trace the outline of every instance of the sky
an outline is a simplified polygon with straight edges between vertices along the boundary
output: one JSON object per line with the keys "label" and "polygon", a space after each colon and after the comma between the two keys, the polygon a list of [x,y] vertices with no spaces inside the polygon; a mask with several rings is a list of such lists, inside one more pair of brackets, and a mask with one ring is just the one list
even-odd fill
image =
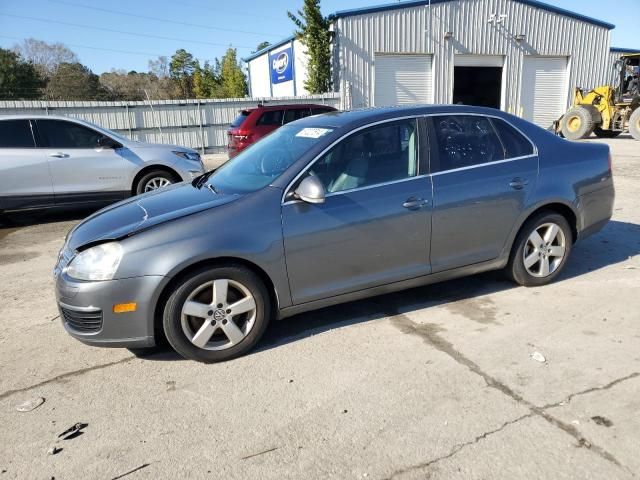
{"label": "sky", "polygon": [[[203,62],[222,56],[229,46],[237,47],[240,57],[248,56],[261,41],[276,42],[291,35],[294,30],[293,23],[287,17],[286,10],[296,10],[302,6],[303,0],[241,0],[231,1],[209,0],[0,0],[0,48],[10,48],[24,39],[31,37],[49,42],[62,42],[77,54],[82,62],[98,74],[115,69],[147,71],[149,60],[160,55],[171,56],[178,48],[184,48]],[[547,3],[614,24],[617,28],[612,31],[612,47],[640,48],[640,39],[637,34],[640,17],[640,0],[613,0],[607,3],[613,8],[603,8],[603,0],[548,0]],[[390,0],[321,0],[322,9],[326,15],[341,10],[390,3]]]}

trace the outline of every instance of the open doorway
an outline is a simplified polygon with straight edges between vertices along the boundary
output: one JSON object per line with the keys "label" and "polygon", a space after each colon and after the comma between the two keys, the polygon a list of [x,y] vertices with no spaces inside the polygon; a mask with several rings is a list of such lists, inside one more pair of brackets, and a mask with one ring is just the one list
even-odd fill
{"label": "open doorway", "polygon": [[460,104],[490,107],[499,109],[501,107],[502,75],[502,67],[454,66],[454,79],[453,104]]}

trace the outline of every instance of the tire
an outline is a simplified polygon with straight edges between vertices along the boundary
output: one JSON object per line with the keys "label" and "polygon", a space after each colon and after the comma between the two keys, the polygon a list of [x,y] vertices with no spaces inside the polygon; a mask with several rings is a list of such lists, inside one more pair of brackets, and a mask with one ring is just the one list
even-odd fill
{"label": "tire", "polygon": [[629,119],[629,131],[632,137],[636,140],[640,141],[640,106],[634,110]]}
{"label": "tire", "polygon": [[561,129],[564,137],[570,140],[577,140],[587,138],[594,131],[595,125],[593,115],[589,108],[582,106],[574,106],[568,110],[566,114],[563,117],[561,123]]}
{"label": "tire", "polygon": [[[182,279],[168,299],[164,310],[163,321],[164,332],[168,341],[178,354],[186,358],[206,363],[210,363],[228,360],[242,355],[252,349],[262,336],[268,325],[271,313],[270,297],[264,284],[258,276],[243,266],[227,266],[197,271]],[[239,313],[233,314],[234,303],[237,307]]]}
{"label": "tire", "polygon": [[134,188],[136,195],[138,195],[164,187],[177,182],[179,180],[172,174],[163,170],[152,170],[144,175],[137,183]]}
{"label": "tire", "polygon": [[619,136],[622,132],[620,131],[608,130],[604,130],[599,127],[595,127],[594,131],[595,135],[599,138],[615,138]]}
{"label": "tire", "polygon": [[[545,285],[553,282],[563,269],[571,252],[573,241],[572,229],[564,216],[550,211],[544,211],[527,220],[519,232],[513,245],[509,260],[505,270],[508,276],[515,282],[523,286],[531,287]],[[553,230],[548,229],[553,226],[557,227],[558,233],[553,237],[551,242],[544,243],[541,251],[538,241],[544,241],[547,233],[553,234]],[[537,261],[526,266],[525,258],[530,258]],[[538,232],[539,239],[534,242],[533,232]],[[548,273],[543,269],[546,262]],[[533,244],[537,244],[534,250]],[[560,247],[564,247],[561,252]],[[562,256],[557,255],[562,252]]]}

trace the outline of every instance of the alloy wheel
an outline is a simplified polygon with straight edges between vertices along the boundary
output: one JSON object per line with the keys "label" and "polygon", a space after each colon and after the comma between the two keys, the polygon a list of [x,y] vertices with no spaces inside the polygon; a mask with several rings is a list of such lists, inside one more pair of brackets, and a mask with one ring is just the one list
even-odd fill
{"label": "alloy wheel", "polygon": [[167,186],[173,183],[168,179],[164,177],[153,177],[146,183],[143,190],[145,193],[159,189]]}
{"label": "alloy wheel", "polygon": [[248,288],[236,281],[228,279],[218,279],[206,283],[196,288],[188,297],[181,310],[181,324],[183,333],[192,344],[199,348],[207,350],[224,350],[238,344],[251,332],[256,320],[256,300]]}
{"label": "alloy wheel", "polygon": [[556,223],[545,223],[535,228],[528,238],[527,242],[523,251],[523,259],[524,265],[528,273],[534,277],[543,278],[553,274],[561,265],[566,253],[566,238],[562,229]]}

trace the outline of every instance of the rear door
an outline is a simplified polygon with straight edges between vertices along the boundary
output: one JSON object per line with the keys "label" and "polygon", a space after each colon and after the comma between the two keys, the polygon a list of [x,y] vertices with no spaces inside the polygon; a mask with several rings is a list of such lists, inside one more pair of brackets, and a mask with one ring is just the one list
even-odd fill
{"label": "rear door", "polygon": [[291,199],[282,206],[283,231],[287,269],[293,300],[298,304],[429,274],[429,246],[431,207],[431,183],[428,175],[418,168],[418,123],[414,118],[373,126],[355,133],[343,140],[312,165],[299,181],[306,175],[316,175],[326,187],[326,201],[321,204],[310,204]]}
{"label": "rear door", "polygon": [[284,118],[284,109],[278,109],[274,110],[266,110],[262,112],[256,121],[256,123],[253,129],[253,138],[257,140],[277,129],[282,126]]}
{"label": "rear door", "polygon": [[283,124],[287,124],[294,121],[307,117],[311,115],[311,111],[309,107],[290,107],[285,110]]}
{"label": "rear door", "polygon": [[36,148],[31,123],[28,119],[16,119],[14,120],[0,120],[0,210],[45,206],[53,204],[53,190],[51,177],[47,161]]}
{"label": "rear door", "polygon": [[89,200],[115,200],[123,198],[130,190],[131,186],[127,184],[133,173],[134,165],[123,157],[122,149],[100,148],[97,140],[104,136],[102,133],[79,124],[64,120],[44,119],[37,121],[37,137],[43,156],[49,163],[55,196],[57,204]]}
{"label": "rear door", "polygon": [[430,117],[431,167],[434,192],[431,251],[431,261],[434,273],[440,271],[492,260],[499,256],[516,221],[525,207],[527,198],[537,182],[538,160],[535,148],[531,142],[512,126],[501,120],[478,115],[439,115]]}

